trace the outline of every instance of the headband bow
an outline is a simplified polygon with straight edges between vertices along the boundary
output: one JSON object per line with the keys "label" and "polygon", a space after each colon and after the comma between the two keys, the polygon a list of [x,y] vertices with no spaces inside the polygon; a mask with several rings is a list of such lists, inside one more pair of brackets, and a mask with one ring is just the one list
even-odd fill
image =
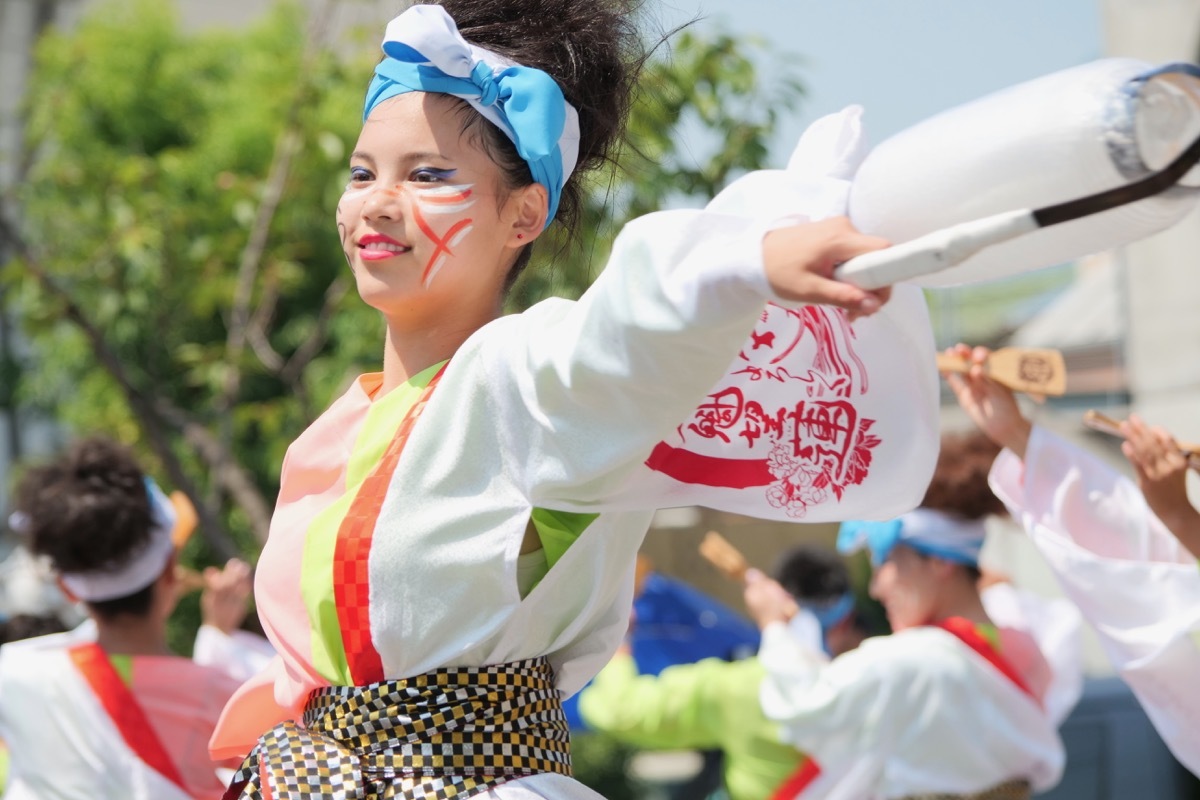
{"label": "headband bow", "polygon": [[556,214],[564,183],[577,164],[579,143],[578,112],[566,102],[558,84],[543,70],[522,66],[464,40],[449,14],[439,5],[414,5],[388,23],[382,48],[386,58],[378,64],[364,103],[363,122],[379,103],[394,96],[413,91],[444,93],[462,98],[497,127],[513,142],[519,155],[528,164],[534,181],[546,187],[549,197],[547,226]]}

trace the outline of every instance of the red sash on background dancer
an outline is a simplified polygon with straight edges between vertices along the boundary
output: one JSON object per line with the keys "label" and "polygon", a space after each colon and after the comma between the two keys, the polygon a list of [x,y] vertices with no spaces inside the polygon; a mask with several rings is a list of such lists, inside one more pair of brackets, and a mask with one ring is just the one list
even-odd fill
{"label": "red sash on background dancer", "polygon": [[188,794],[179,770],[172,761],[164,745],[153,729],[147,716],[132,692],[122,679],[100,646],[92,642],[75,646],[68,650],[69,656],[96,696],[128,746],[142,762]]}
{"label": "red sash on background dancer", "polygon": [[[951,617],[938,622],[936,626],[956,637],[994,667],[1005,677],[1024,693],[1037,702],[1036,697],[1011,663],[1001,655],[994,644],[981,634],[974,623],[964,617]],[[820,774],[820,767],[810,756],[773,794],[770,800],[795,800]]]}
{"label": "red sash on background dancer", "polygon": [[964,617],[948,617],[935,625],[953,635],[986,660],[1024,693],[1041,705],[1037,697],[1010,662],[1000,654],[996,646],[981,634],[974,623]]}
{"label": "red sash on background dancer", "polygon": [[815,780],[819,777],[821,770],[815,759],[807,755],[802,765],[782,783],[771,796],[770,800],[795,800]]}

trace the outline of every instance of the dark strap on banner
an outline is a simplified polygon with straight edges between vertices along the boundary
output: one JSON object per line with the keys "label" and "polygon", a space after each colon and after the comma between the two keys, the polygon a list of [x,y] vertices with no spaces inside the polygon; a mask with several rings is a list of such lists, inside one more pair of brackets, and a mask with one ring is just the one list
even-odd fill
{"label": "dark strap on banner", "polygon": [[1200,136],[1187,149],[1163,169],[1146,177],[1128,184],[1073,200],[1035,210],[1032,215],[1040,227],[1045,227],[1099,213],[1148,198],[1171,188],[1191,170],[1200,160]]}

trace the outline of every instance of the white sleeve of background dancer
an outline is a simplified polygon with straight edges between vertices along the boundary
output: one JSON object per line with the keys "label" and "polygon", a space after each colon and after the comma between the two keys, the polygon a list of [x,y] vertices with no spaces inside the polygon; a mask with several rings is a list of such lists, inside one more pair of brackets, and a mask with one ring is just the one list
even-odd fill
{"label": "white sleeve of background dancer", "polygon": [[[882,769],[882,761],[872,766],[871,754],[892,751],[890,743],[896,741],[912,716],[906,697],[916,672],[907,668],[903,649],[885,648],[895,659],[868,645],[866,656],[859,650],[851,651],[831,660],[800,642],[781,622],[765,627],[758,657],[767,671],[759,695],[765,715],[779,724],[782,740],[815,757],[822,770],[841,772],[853,762],[856,771]],[[874,776],[858,775],[864,786],[874,785]]]}
{"label": "white sleeve of background dancer", "polygon": [[1024,464],[1011,452],[1003,451],[993,467],[990,483],[1052,567],[1064,590],[1096,630],[1110,662],[1131,688],[1176,756],[1195,773],[1200,774],[1200,692],[1195,691],[1195,676],[1200,670],[1200,570],[1190,555],[1152,514],[1135,484],[1104,462],[1037,427],[1031,434]]}
{"label": "white sleeve of background dancer", "polygon": [[266,638],[244,631],[237,630],[226,633],[212,625],[201,625],[197,633],[193,650],[193,660],[198,664],[215,668],[238,680],[245,681],[264,669],[277,653]]}
{"label": "white sleeve of background dancer", "polygon": [[1031,635],[1050,668],[1051,676],[1043,697],[1043,706],[1056,727],[1062,724],[1081,698],[1084,684],[1083,645],[1083,620],[1080,612],[1073,602],[1062,597],[1048,598],[1017,587],[1010,583],[997,583],[980,592],[985,610],[992,622],[1001,628],[1013,628]]}
{"label": "white sleeve of background dancer", "polygon": [[522,481],[533,505],[576,511],[620,510],[621,487],[659,441],[671,435],[727,371],[772,295],[763,269],[762,240],[770,223],[694,209],[654,213],[629,223],[615,241],[607,267],[578,302],[547,301],[522,314],[500,321],[505,333],[481,344],[497,420],[501,423],[512,474]]}
{"label": "white sleeve of background dancer", "polygon": [[1027,530],[1054,535],[1107,560],[1195,566],[1196,561],[1150,510],[1136,484],[1109,464],[1042,428],[1035,426],[1030,434],[1024,465],[1010,450],[1002,452],[993,466],[990,477],[992,488]]}

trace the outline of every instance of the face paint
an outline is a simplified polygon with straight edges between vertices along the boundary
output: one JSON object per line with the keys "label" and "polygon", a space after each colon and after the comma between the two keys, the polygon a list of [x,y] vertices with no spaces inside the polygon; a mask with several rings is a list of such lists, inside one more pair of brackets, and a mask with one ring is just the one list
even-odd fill
{"label": "face paint", "polygon": [[[474,203],[472,184],[460,185],[435,185],[430,188],[413,188],[414,203],[412,213],[419,230],[434,244],[434,249],[422,273],[422,285],[428,287],[448,258],[453,256],[452,248],[464,239],[471,232],[473,219],[464,217],[454,222],[443,235],[438,235],[425,217],[432,215],[456,215],[468,210]],[[444,171],[446,177],[453,175],[453,170]],[[427,170],[432,173],[442,173],[442,170]]]}
{"label": "face paint", "polygon": [[336,225],[343,254],[347,261],[348,266],[353,267],[347,242],[349,234],[347,225],[342,219],[343,209],[340,201],[335,212]]}
{"label": "face paint", "polygon": [[450,185],[426,189],[415,189],[415,196],[427,214],[442,214],[455,213],[466,210],[474,204],[472,185],[468,184],[460,186]]}
{"label": "face paint", "polygon": [[346,242],[360,296],[370,305],[388,316],[407,317],[444,304],[450,315],[458,297],[466,295],[473,301],[503,291],[503,280],[511,257],[512,220],[502,171],[482,148],[461,134],[460,105],[437,95],[408,93],[389,100],[387,118],[369,119],[363,127],[350,162],[350,184],[342,197],[340,221],[347,227]]}

